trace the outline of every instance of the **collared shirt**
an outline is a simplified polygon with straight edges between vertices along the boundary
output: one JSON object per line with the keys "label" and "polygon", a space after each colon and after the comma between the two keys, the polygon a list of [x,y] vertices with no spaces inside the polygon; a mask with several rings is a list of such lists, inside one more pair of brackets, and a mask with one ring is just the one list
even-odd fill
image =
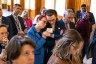
{"label": "collared shirt", "polygon": [[65,24],[65,26],[66,30],[70,29],[70,27],[69,23],[66,23],[65,20],[62,19]]}
{"label": "collared shirt", "polygon": [[15,18],[15,23],[18,31],[22,31],[21,25],[19,19],[18,18],[18,14],[16,17],[13,13],[14,20]]}
{"label": "collared shirt", "polygon": [[0,17],[0,26],[2,23],[2,17]]}

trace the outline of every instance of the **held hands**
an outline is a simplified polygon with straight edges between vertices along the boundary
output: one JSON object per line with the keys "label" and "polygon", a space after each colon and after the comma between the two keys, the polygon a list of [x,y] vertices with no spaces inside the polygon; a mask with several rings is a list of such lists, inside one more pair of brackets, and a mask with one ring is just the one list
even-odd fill
{"label": "held hands", "polygon": [[42,37],[46,39],[46,38],[50,36],[50,33],[47,31],[46,31],[42,33]]}
{"label": "held hands", "polygon": [[7,46],[9,41],[7,37],[3,37],[2,42],[4,46]]}

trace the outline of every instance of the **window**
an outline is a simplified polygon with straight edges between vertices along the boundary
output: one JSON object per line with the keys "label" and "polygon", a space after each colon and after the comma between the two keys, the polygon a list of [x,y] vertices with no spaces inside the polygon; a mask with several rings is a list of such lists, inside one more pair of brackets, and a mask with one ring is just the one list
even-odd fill
{"label": "window", "polygon": [[56,0],[56,8],[55,8],[58,14],[58,15],[63,16],[63,15],[65,8],[65,0]]}
{"label": "window", "polygon": [[48,9],[54,9],[54,0],[45,0],[45,8]]}
{"label": "window", "polygon": [[65,8],[65,4],[66,0],[45,0],[45,8],[48,9],[55,9],[57,11],[58,15],[63,16],[63,15]]}
{"label": "window", "polygon": [[11,5],[11,0],[7,0],[7,5]]}
{"label": "window", "polygon": [[91,0],[91,4],[90,11],[94,14],[95,20],[96,18],[96,8],[95,3],[96,5],[96,0]]}
{"label": "window", "polygon": [[31,10],[35,10],[35,0],[30,0],[30,8]]}
{"label": "window", "polygon": [[14,0],[14,4],[20,4],[20,0]]}

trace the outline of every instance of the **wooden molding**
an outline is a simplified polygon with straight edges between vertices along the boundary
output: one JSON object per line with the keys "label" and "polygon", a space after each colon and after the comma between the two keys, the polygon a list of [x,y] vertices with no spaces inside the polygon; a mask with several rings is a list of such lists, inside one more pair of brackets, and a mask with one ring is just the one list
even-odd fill
{"label": "wooden molding", "polygon": [[2,9],[7,9],[7,4],[2,4]]}

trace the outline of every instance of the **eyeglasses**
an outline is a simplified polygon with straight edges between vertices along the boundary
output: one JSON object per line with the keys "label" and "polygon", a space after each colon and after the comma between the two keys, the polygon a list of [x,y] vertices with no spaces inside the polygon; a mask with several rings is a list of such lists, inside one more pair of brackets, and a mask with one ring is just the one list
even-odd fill
{"label": "eyeglasses", "polygon": [[50,22],[51,21],[55,21],[55,19],[51,19],[53,20],[47,20]]}
{"label": "eyeglasses", "polygon": [[5,34],[6,35],[10,34],[7,32],[1,32],[0,34],[3,35]]}

